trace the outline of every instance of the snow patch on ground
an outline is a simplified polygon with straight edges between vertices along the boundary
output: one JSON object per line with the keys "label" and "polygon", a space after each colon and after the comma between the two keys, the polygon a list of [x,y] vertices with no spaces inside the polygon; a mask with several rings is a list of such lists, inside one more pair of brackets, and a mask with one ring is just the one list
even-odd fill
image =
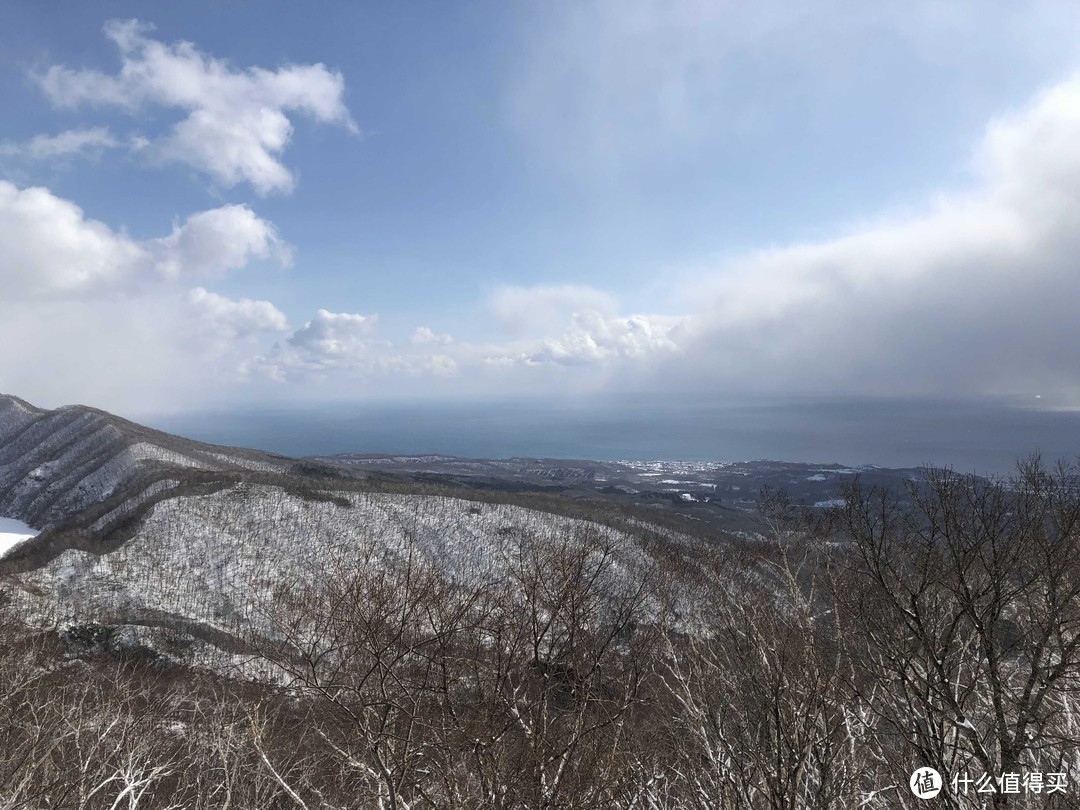
{"label": "snow patch on ground", "polygon": [[38,532],[19,520],[0,517],[0,556],[4,555],[14,547],[25,540],[36,536]]}

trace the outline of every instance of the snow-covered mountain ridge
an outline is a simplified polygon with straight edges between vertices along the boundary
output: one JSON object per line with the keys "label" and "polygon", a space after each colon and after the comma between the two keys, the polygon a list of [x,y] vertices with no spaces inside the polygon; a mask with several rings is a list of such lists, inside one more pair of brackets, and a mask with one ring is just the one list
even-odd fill
{"label": "snow-covered mountain ridge", "polygon": [[0,397],[0,513],[44,529],[40,535],[0,557],[0,577],[24,617],[42,627],[113,626],[181,634],[187,663],[229,664],[246,639],[274,634],[265,614],[283,591],[312,589],[334,566],[399,567],[412,558],[451,582],[474,588],[502,580],[526,550],[586,539],[610,555],[611,588],[655,565],[658,556],[690,554],[696,542],[687,535],[648,524],[637,516],[603,520],[586,507],[574,512],[572,499],[564,499],[562,514],[541,496],[457,490],[369,471],[344,474],[314,463],[245,450],[205,445],[149,429],[92,408],[73,406],[45,412],[13,397]]}
{"label": "snow-covered mountain ridge", "polygon": [[148,478],[167,470],[286,472],[292,460],[264,453],[202,444],[143,427],[103,411],[78,405],[43,411],[11,395],[0,395],[0,515],[20,519],[40,529],[55,525],[135,485],[142,478]]}

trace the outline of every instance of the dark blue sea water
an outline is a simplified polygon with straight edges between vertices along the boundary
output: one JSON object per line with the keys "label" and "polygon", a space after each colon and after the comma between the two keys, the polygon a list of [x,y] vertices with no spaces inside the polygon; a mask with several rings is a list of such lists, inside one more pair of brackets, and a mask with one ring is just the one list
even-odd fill
{"label": "dark blue sea water", "polygon": [[251,447],[294,456],[345,453],[438,454],[494,458],[516,456],[612,460],[616,459],[726,461],[765,459],[815,463],[874,464],[895,468],[935,464],[967,472],[1008,473],[1017,459],[1040,449],[1045,459],[1076,458],[1080,452],[1080,412],[1043,411],[998,404],[959,402],[862,400],[839,401],[799,400],[728,403],[697,399],[688,401],[628,400],[603,403],[569,403],[533,401],[439,404],[344,404],[261,408],[166,415],[138,415],[137,419],[160,429],[213,443]]}

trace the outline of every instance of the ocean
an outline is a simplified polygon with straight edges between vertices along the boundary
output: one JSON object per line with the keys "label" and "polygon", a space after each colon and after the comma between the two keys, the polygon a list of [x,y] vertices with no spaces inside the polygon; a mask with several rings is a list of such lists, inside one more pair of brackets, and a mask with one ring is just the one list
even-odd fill
{"label": "ocean", "polygon": [[533,457],[606,460],[745,461],[763,459],[813,463],[870,464],[887,467],[950,466],[960,471],[996,475],[1010,472],[1018,459],[1040,450],[1045,459],[1076,459],[1080,452],[1080,412],[1039,410],[1002,404],[918,400],[801,400],[738,402],[630,399],[621,401],[574,403],[539,400],[444,404],[392,403],[247,408],[164,415],[138,414],[137,420],[163,430],[212,443],[255,448],[292,456],[347,453],[440,454],[480,458]]}

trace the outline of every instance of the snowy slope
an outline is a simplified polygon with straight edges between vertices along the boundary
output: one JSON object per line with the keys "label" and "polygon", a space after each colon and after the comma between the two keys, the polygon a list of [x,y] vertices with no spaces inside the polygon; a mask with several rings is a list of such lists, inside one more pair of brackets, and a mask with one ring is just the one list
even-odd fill
{"label": "snowy slope", "polygon": [[637,543],[613,529],[511,505],[478,503],[454,498],[354,492],[335,502],[313,502],[270,486],[242,484],[207,496],[173,498],[153,505],[137,535],[109,555],[69,550],[42,568],[20,578],[49,596],[38,608],[52,620],[87,621],[123,614],[129,618],[159,612],[186,617],[228,631],[237,631],[254,619],[252,611],[271,600],[280,584],[310,585],[325,572],[331,559],[337,566],[363,561],[368,565],[398,565],[411,550],[450,579],[475,586],[504,576],[508,557],[522,533],[544,542],[574,531],[593,531],[616,544],[619,565],[636,568],[647,562]]}
{"label": "snowy slope", "polygon": [[[273,486],[241,483],[206,495],[172,497],[151,506],[134,537],[106,555],[71,548],[37,569],[10,578],[19,612],[26,620],[43,627],[122,626],[139,629],[139,642],[186,664],[242,672],[245,677],[276,677],[268,664],[253,662],[245,650],[252,639],[276,639],[275,620],[279,595],[317,593],[320,582],[340,570],[397,569],[410,556],[451,582],[482,589],[506,581],[525,544],[549,545],[587,537],[613,549],[603,585],[613,593],[629,587],[654,562],[643,548],[639,536],[602,525],[518,506],[436,496],[381,493],[336,493],[328,500],[313,500]],[[146,635],[168,629],[167,641]]]}
{"label": "snowy slope", "polygon": [[[10,397],[0,397],[0,513],[44,530],[38,537],[18,545],[0,558],[0,585],[25,619],[45,628],[99,624],[178,632],[203,664],[221,667],[220,655],[235,656],[247,639],[273,637],[275,627],[269,618],[282,592],[311,593],[334,570],[394,568],[411,556],[448,581],[475,588],[506,581],[511,567],[528,546],[547,547],[587,537],[610,551],[604,586],[617,590],[657,563],[646,537],[656,529],[630,519],[615,527],[521,505],[431,494],[400,480],[384,492],[378,479],[324,477],[322,468],[269,454],[205,445],[157,432],[81,405],[44,412]],[[665,532],[667,554],[693,540]]]}
{"label": "snowy slope", "polygon": [[82,406],[69,406],[50,411],[39,410],[14,397],[0,395],[0,515],[20,519],[34,526],[43,527],[60,522],[134,484],[141,477],[171,469],[219,471],[286,471],[291,461],[268,454],[210,446],[154,431],[103,412]]}

